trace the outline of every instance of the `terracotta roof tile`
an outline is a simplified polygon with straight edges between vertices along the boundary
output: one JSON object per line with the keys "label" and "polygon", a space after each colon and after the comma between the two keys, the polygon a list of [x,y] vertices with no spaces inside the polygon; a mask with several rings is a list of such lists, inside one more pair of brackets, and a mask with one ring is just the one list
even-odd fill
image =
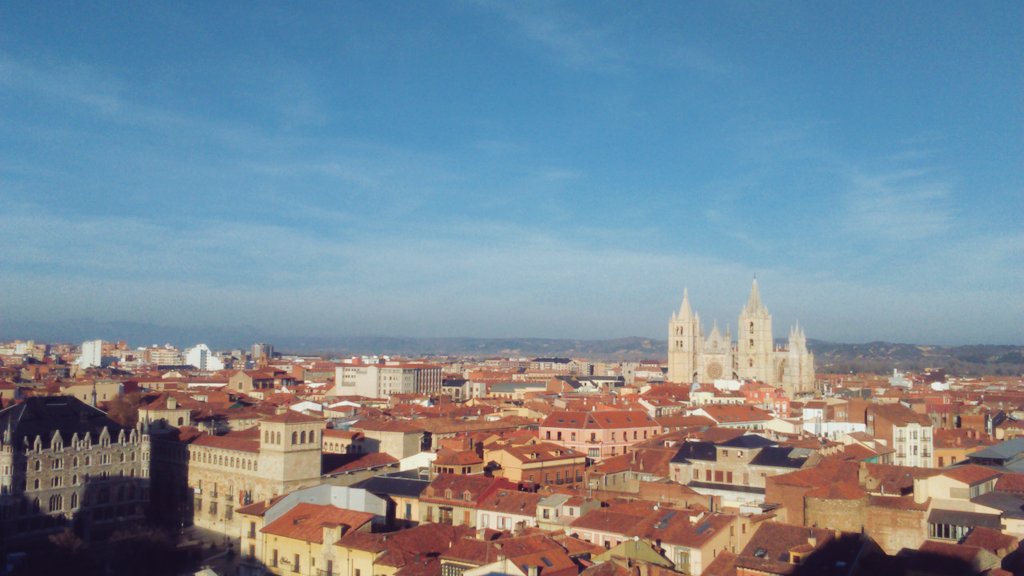
{"label": "terracotta roof tile", "polygon": [[975,485],[999,477],[1001,473],[992,469],[973,464],[966,465],[941,471],[941,475],[970,485]]}
{"label": "terracotta roof tile", "polygon": [[264,419],[265,422],[282,423],[295,423],[318,422],[323,422],[323,419],[303,414],[293,410],[287,410],[283,413],[268,417]]}
{"label": "terracotta roof tile", "polygon": [[[399,463],[398,459],[386,453],[377,452],[354,455],[342,455],[338,460],[345,460],[344,463],[337,465],[324,474],[328,475],[336,475],[386,466]],[[330,461],[325,454],[325,463]]]}
{"label": "terracotta roof tile", "polygon": [[300,503],[280,517],[263,528],[260,532],[313,543],[323,543],[323,527],[328,526],[344,526],[344,532],[356,530],[373,519],[375,514],[339,508],[332,506],[307,503]]}
{"label": "terracotta roof tile", "polygon": [[232,432],[222,435],[215,435],[205,434],[197,437],[192,443],[195,446],[200,446],[255,453],[259,452],[260,444],[259,430],[256,428],[237,432]]}

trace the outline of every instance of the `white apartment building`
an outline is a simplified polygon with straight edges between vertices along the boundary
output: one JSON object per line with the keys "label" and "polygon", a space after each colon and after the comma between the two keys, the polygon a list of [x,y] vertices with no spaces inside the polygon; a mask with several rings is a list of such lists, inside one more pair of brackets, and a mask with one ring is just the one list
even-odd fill
{"label": "white apartment building", "polygon": [[194,347],[190,348],[185,351],[184,359],[185,363],[204,371],[217,371],[225,369],[224,363],[217,357],[212,352],[205,343],[200,343]]}
{"label": "white apartment building", "polygon": [[81,352],[76,363],[83,368],[102,367],[102,358],[103,340],[84,341],[81,346]]}
{"label": "white apartment building", "polygon": [[381,364],[357,364],[341,366],[336,368],[334,396],[360,396],[374,398],[382,398],[397,394],[436,394],[440,392],[442,380],[441,366],[423,363],[408,363],[389,362]]}
{"label": "white apartment building", "polygon": [[934,454],[933,427],[928,417],[917,413],[902,404],[871,405],[867,411],[867,433],[883,441],[895,450],[894,464],[903,466],[932,467]]}

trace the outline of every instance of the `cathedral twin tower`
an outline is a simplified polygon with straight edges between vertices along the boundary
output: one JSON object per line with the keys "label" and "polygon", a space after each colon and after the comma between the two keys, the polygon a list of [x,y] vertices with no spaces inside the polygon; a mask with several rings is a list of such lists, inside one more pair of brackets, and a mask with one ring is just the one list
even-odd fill
{"label": "cathedral twin tower", "polygon": [[677,383],[708,382],[718,379],[751,379],[782,387],[791,397],[796,393],[814,391],[814,355],[808,351],[803,330],[797,326],[791,329],[787,348],[775,347],[772,335],[772,318],[761,300],[757,283],[755,278],[748,302],[739,315],[737,342],[733,343],[729,330],[723,335],[715,324],[709,336],[705,338],[698,314],[692,311],[686,290],[679,311],[674,312],[669,323],[668,358],[668,380]]}

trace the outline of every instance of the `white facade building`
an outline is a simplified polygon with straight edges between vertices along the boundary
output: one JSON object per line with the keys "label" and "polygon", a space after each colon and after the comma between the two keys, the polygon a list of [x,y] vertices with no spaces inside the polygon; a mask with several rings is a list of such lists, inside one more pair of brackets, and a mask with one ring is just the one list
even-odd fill
{"label": "white facade building", "polygon": [[338,396],[360,396],[374,398],[384,398],[396,394],[435,394],[441,391],[442,373],[440,365],[389,362],[382,364],[361,365],[357,364],[337,367],[333,395]]}
{"label": "white facade building", "polygon": [[201,343],[193,347],[186,350],[184,359],[186,364],[193,366],[204,371],[218,371],[224,369],[224,363],[210,351],[206,344]]}
{"label": "white facade building", "polygon": [[81,353],[76,363],[83,368],[100,367],[103,365],[102,356],[103,340],[84,341],[81,346]]}

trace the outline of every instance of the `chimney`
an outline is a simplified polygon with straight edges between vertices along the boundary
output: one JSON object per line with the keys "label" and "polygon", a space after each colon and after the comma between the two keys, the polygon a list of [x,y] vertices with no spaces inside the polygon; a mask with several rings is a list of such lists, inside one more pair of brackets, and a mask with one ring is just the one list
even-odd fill
{"label": "chimney", "polygon": [[814,529],[810,529],[808,532],[808,536],[807,541],[812,547],[816,547],[817,545],[817,539],[813,530]]}
{"label": "chimney", "polygon": [[478,540],[482,541],[486,540],[486,529],[484,528],[478,528],[476,532],[476,536]]}
{"label": "chimney", "polygon": [[529,566],[528,567],[528,572],[527,576],[539,576],[539,568],[536,566],[531,565]]}

